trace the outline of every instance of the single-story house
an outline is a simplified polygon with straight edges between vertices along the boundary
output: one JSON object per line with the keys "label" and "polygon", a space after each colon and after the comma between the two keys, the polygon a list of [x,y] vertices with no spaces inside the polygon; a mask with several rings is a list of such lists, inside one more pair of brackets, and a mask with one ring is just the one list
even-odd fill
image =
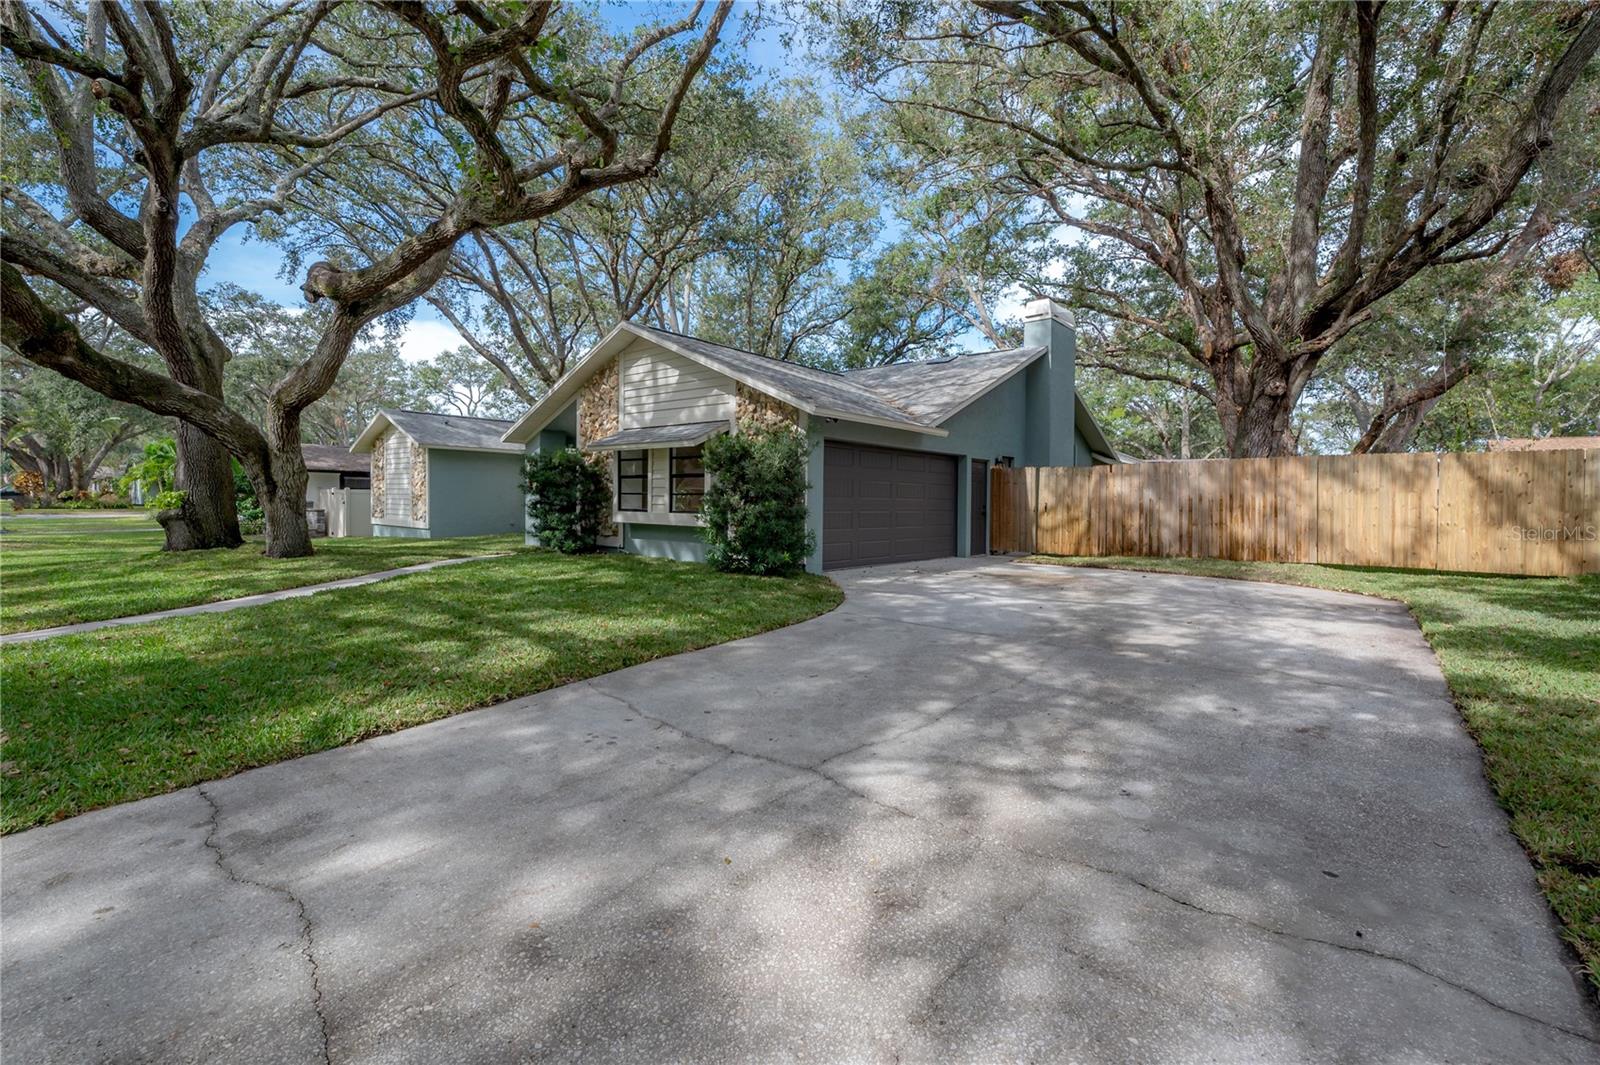
{"label": "single-story house", "polygon": [[320,492],[324,489],[368,489],[370,485],[370,455],[353,453],[345,447],[331,445],[303,444],[302,449],[308,476],[305,494],[307,508],[317,506]]}
{"label": "single-story house", "polygon": [[501,440],[513,423],[503,420],[383,408],[366,427],[349,450],[371,456],[371,511],[373,536],[434,538],[514,532],[525,528],[525,501],[520,484],[524,447]]}
{"label": "single-story house", "polygon": [[332,537],[363,537],[372,535],[370,516],[370,455],[354,454],[343,446],[302,444],[302,453],[308,473],[305,502],[313,536],[327,534]]}
{"label": "single-story house", "polygon": [[609,456],[613,487],[612,521],[602,542],[631,552],[689,560],[704,560],[699,504],[706,483],[700,456],[702,443],[747,421],[794,423],[812,440],[807,510],[818,548],[807,563],[811,570],[987,553],[989,470],[996,465],[1080,466],[1116,462],[1113,450],[1075,392],[1075,328],[1069,310],[1048,300],[1036,300],[1025,310],[1023,347],[845,372],[822,371],[630,322],[620,323],[502,435],[505,442],[534,451],[572,446]]}

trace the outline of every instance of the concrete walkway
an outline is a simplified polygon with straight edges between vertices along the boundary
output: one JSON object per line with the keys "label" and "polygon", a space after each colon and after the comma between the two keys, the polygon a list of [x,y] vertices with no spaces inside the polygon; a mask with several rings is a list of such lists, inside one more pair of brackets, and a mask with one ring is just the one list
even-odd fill
{"label": "concrete walkway", "polygon": [[507,557],[505,552],[446,559],[365,574],[343,579],[185,607],[128,616],[0,635],[0,645],[30,642],[54,637],[87,633],[110,627],[132,625],[197,614],[220,613],[287,599],[307,596],[328,590],[360,586],[408,574],[490,558]]}
{"label": "concrete walkway", "polygon": [[5,936],[0,989],[8,1061],[439,1062],[1596,1062],[1600,1029],[1425,643],[1403,607],[1370,599],[1269,585],[1103,571],[949,564],[840,574],[848,602],[815,621],[10,837],[0,843]]}

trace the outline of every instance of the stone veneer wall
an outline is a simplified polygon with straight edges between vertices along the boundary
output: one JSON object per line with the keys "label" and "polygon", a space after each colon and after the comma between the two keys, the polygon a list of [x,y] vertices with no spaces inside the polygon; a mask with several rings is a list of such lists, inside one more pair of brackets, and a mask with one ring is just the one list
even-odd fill
{"label": "stone veneer wall", "polygon": [[427,525],[428,515],[427,456],[425,448],[413,441],[410,445],[411,517],[423,526]]}
{"label": "stone veneer wall", "polygon": [[385,492],[385,465],[383,457],[387,441],[387,432],[379,435],[374,442],[370,457],[370,480],[371,516],[373,520],[381,522],[384,516]]}
{"label": "stone veneer wall", "polygon": [[[578,406],[578,444],[581,450],[585,443],[611,435],[619,430],[620,360],[615,358],[591,377],[580,392]],[[598,461],[614,501],[614,487],[609,453],[583,450],[588,459]],[[601,526],[600,536],[616,536],[619,531],[609,518]]]}
{"label": "stone veneer wall", "polygon": [[614,358],[609,364],[594,374],[580,392],[578,411],[578,443],[581,449],[587,442],[616,433],[619,427],[619,392],[620,388],[619,361]]}
{"label": "stone veneer wall", "polygon": [[736,417],[739,425],[752,424],[759,428],[770,428],[776,426],[794,427],[798,425],[800,412],[793,406],[741,383],[736,383]]}

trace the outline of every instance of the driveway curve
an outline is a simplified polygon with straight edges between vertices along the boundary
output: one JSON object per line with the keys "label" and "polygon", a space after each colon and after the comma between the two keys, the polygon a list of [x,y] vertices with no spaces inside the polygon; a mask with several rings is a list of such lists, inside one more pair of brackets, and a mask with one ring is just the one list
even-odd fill
{"label": "driveway curve", "polygon": [[433,1062],[594,1061],[1600,1061],[1600,1027],[1417,627],[1400,606],[1346,594],[1167,575],[954,562],[839,573],[847,603],[811,622],[9,837],[0,844],[4,942],[0,987],[7,1057],[24,1060]]}

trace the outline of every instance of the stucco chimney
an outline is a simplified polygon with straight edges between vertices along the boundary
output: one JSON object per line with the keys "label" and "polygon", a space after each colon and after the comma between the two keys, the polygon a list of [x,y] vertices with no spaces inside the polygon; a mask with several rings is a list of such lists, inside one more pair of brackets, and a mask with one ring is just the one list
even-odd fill
{"label": "stucco chimney", "polygon": [[1072,311],[1051,299],[1037,299],[1028,303],[1023,310],[1024,345],[1046,347],[1046,354],[1031,364],[1027,371],[1027,405],[1024,465],[1068,466],[1077,464],[1075,440],[1075,326]]}

